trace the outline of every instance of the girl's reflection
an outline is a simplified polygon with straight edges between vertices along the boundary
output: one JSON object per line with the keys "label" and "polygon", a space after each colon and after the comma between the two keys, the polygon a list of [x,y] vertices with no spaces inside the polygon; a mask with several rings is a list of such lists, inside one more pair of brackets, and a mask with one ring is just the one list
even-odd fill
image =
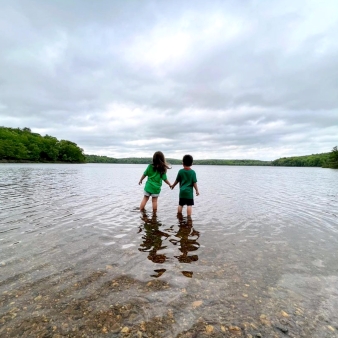
{"label": "girl's reflection", "polygon": [[[142,219],[144,222],[143,229],[144,227],[144,234],[142,237],[143,241],[140,245],[139,251],[149,252],[148,259],[156,263],[164,263],[167,259],[166,254],[161,254],[157,252],[164,249],[168,247],[162,245],[163,237],[166,238],[170,237],[170,235],[158,229],[162,225],[157,218],[156,213],[153,213],[151,218],[149,218],[145,211],[142,214]],[[158,274],[151,276],[156,277],[161,276],[166,270],[164,269],[159,269],[154,271]],[[143,230],[140,228],[140,232]]]}

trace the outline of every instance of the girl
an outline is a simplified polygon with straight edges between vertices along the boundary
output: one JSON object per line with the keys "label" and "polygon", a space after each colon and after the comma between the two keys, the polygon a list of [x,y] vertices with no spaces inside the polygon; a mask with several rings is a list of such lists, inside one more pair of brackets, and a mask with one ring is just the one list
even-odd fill
{"label": "girl", "polygon": [[162,184],[162,180],[171,187],[170,183],[167,179],[167,174],[166,176],[167,169],[170,169],[169,165],[167,164],[163,153],[158,151],[153,154],[153,163],[149,165],[141,177],[140,182],[139,180],[139,185],[141,185],[144,178],[148,176],[144,191],[144,196],[141,202],[140,206],[140,210],[144,210],[145,206],[148,201],[150,196],[152,197],[152,203],[153,211],[157,211],[157,203],[158,197],[160,193]]}

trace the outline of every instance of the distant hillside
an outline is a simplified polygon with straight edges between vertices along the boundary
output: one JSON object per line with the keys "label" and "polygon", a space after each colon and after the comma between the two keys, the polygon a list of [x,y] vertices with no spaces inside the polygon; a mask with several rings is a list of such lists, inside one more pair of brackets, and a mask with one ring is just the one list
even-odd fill
{"label": "distant hillside", "polygon": [[[106,156],[90,155],[85,155],[87,163],[120,163],[129,164],[148,164],[152,162],[152,158],[137,158],[133,157],[129,158],[111,158]],[[194,165],[243,165],[262,166],[271,165],[271,162],[267,161],[251,160],[230,160],[210,159],[205,160],[194,160]],[[168,157],[167,162],[171,164],[182,164],[182,160],[169,158]]]}

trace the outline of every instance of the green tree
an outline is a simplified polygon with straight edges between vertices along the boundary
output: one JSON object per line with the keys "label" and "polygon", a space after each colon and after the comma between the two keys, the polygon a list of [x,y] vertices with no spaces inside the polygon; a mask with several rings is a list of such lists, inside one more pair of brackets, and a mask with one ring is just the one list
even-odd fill
{"label": "green tree", "polygon": [[338,169],[338,150],[337,146],[335,146],[330,153],[329,159],[328,160],[326,166],[327,167],[335,169]]}
{"label": "green tree", "polygon": [[[72,162],[85,162],[85,157],[83,153],[83,149],[79,148],[75,143],[65,140],[59,141],[54,137],[47,135],[43,137],[37,133],[32,133],[30,129],[26,127],[22,129],[18,128],[12,128],[0,127],[0,160],[28,161],[58,161],[56,160]],[[59,152],[61,148],[62,153],[60,156]]]}
{"label": "green tree", "polygon": [[338,149],[336,145],[335,148],[334,146],[330,154],[330,159],[333,161],[337,162],[338,160]]}
{"label": "green tree", "polygon": [[58,159],[59,153],[59,149],[58,142],[57,138],[47,135],[43,137],[43,144],[41,148],[41,151],[40,156],[42,160],[49,161],[55,161]]}
{"label": "green tree", "polygon": [[83,149],[79,148],[76,144],[70,141],[65,140],[61,140],[58,145],[59,149],[59,159],[63,161],[72,162],[83,162],[85,161],[85,157],[83,153]]}

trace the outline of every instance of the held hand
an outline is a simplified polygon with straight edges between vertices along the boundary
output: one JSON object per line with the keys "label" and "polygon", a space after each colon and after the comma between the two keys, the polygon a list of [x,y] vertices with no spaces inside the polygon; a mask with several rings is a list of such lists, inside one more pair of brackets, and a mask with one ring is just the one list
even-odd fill
{"label": "held hand", "polygon": [[173,190],[174,188],[174,186],[170,186],[170,189]]}
{"label": "held hand", "polygon": [[196,191],[196,196],[199,196],[199,191]]}
{"label": "held hand", "polygon": [[143,184],[142,183],[141,179],[139,182],[139,185]]}

